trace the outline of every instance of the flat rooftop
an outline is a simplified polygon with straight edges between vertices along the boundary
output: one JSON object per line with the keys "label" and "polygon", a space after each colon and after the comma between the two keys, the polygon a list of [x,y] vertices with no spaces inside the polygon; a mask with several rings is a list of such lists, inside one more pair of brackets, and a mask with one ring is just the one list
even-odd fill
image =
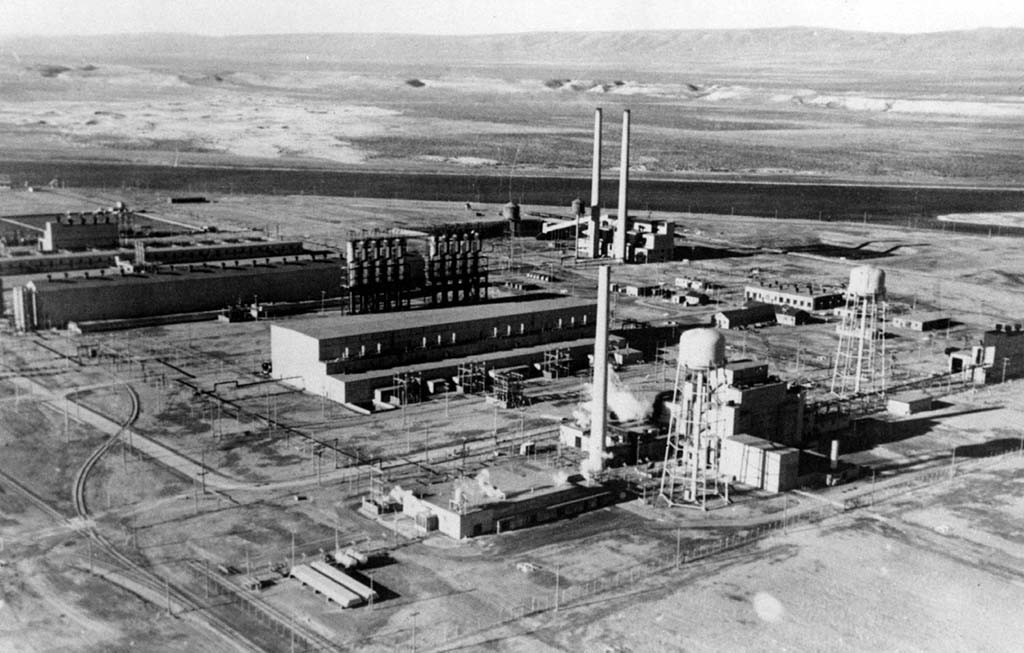
{"label": "flat rooftop", "polygon": [[288,329],[319,340],[361,336],[369,333],[386,332],[398,329],[435,328],[447,324],[456,324],[472,320],[494,319],[515,315],[562,309],[597,307],[595,302],[573,298],[553,298],[528,301],[506,301],[385,313],[354,315],[309,316],[275,324],[274,328]]}
{"label": "flat rooftop", "polygon": [[237,266],[227,265],[222,268],[211,263],[193,263],[191,271],[188,264],[175,264],[173,268],[161,264],[158,271],[139,273],[120,274],[116,271],[109,274],[93,274],[87,277],[83,274],[70,274],[65,278],[62,273],[52,272],[49,279],[33,276],[31,283],[40,291],[62,287],[84,288],[106,286],[154,284],[161,284],[175,278],[205,278],[241,276],[282,271],[299,268],[322,268],[327,272],[338,270],[340,279],[340,259],[314,260],[305,259],[297,261],[278,261],[268,264],[261,262],[255,265],[248,263]]}
{"label": "flat rooftop", "polygon": [[[461,487],[469,511],[492,504],[517,502],[558,493],[578,491],[585,492],[600,489],[580,486],[568,480],[577,470],[550,467],[543,463],[524,461],[515,461],[487,467],[473,476],[428,486],[423,500],[447,510],[456,487]],[[482,476],[489,485],[504,494],[504,499],[487,491],[479,480]]]}

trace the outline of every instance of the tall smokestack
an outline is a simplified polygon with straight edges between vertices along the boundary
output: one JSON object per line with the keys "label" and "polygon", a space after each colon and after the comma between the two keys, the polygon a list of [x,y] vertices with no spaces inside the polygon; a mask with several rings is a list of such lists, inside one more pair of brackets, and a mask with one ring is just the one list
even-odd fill
{"label": "tall smokestack", "polygon": [[628,228],[627,221],[628,180],[629,156],[630,110],[626,109],[623,113],[621,149],[618,206],[618,215],[613,244],[615,257],[620,261],[626,261],[626,233]]}
{"label": "tall smokestack", "polygon": [[596,208],[599,212],[600,196],[599,189],[601,177],[601,158],[602,136],[602,108],[596,108],[594,118],[593,154],[592,171],[592,184],[590,205],[593,214]]}
{"label": "tall smokestack", "polygon": [[592,185],[590,205],[590,214],[586,247],[586,257],[592,259],[597,257],[599,244],[600,208],[601,153],[602,143],[602,131],[603,117],[601,108],[595,108],[592,174]]}
{"label": "tall smokestack", "polygon": [[605,458],[608,381],[608,345],[610,268],[606,265],[601,265],[598,272],[598,300],[594,354],[593,391],[592,411],[587,459],[584,464],[584,474],[589,476],[603,470]]}

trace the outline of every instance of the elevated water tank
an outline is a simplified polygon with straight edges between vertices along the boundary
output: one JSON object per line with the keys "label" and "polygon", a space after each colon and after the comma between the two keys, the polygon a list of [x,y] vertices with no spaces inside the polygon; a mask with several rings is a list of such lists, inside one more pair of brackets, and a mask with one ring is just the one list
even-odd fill
{"label": "elevated water tank", "polygon": [[583,199],[577,198],[572,200],[571,207],[572,213],[574,217],[579,217],[584,215],[584,208]]}
{"label": "elevated water tank", "polygon": [[514,202],[507,202],[502,208],[502,212],[501,214],[504,219],[511,221],[520,221],[520,208],[518,204]]}
{"label": "elevated water tank", "polygon": [[725,363],[725,338],[718,330],[711,328],[699,328],[685,331],[680,337],[679,346],[679,362],[690,369],[712,369],[720,367]]}
{"label": "elevated water tank", "polygon": [[871,266],[859,266],[851,270],[848,290],[849,294],[860,297],[865,297],[885,295],[885,273],[881,269]]}
{"label": "elevated water tank", "polygon": [[521,221],[520,214],[520,208],[518,204],[514,202],[509,202],[503,206],[501,213],[502,218],[506,220],[508,224],[508,232],[510,236],[516,237],[520,236],[521,230],[520,225]]}

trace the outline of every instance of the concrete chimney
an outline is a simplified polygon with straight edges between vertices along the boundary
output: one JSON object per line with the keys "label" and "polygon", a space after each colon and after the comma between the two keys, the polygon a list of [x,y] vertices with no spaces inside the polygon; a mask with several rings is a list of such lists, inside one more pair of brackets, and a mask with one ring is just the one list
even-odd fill
{"label": "concrete chimney", "polygon": [[599,189],[601,177],[601,158],[602,136],[602,108],[596,108],[594,119],[593,154],[592,169],[592,183],[590,204],[592,213],[596,210],[599,211],[600,197]]}
{"label": "concrete chimney", "polygon": [[610,267],[602,264],[598,271],[598,302],[594,351],[593,394],[591,423],[588,444],[587,459],[584,463],[584,475],[589,476],[603,470],[605,460],[608,378],[608,342]]}
{"label": "concrete chimney", "polygon": [[834,472],[838,470],[839,464],[839,440],[832,440],[830,450],[830,470]]}
{"label": "concrete chimney", "polygon": [[623,110],[621,146],[620,169],[617,223],[613,242],[614,256],[623,263],[626,259],[626,233],[628,229],[627,217],[629,150],[630,110]]}
{"label": "concrete chimney", "polygon": [[596,108],[594,119],[594,133],[592,171],[592,184],[590,204],[590,213],[585,254],[587,258],[597,258],[600,240],[599,236],[600,226],[600,191],[601,167],[602,129],[603,118],[601,108]]}

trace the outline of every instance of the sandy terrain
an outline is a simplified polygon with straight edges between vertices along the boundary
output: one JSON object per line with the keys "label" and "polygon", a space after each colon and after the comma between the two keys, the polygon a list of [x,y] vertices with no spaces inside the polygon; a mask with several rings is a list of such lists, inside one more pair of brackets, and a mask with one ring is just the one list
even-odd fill
{"label": "sandy terrain", "polygon": [[[45,44],[26,44],[23,55],[0,62],[0,142],[10,158],[66,157],[128,160],[168,165],[195,163],[354,166],[410,170],[585,170],[589,159],[591,111],[603,105],[611,117],[626,106],[634,112],[634,166],[638,172],[665,174],[722,174],[814,176],[938,182],[953,180],[1020,183],[1024,95],[993,74],[980,81],[950,77],[943,81],[886,69],[873,80],[857,67],[815,71],[770,58],[754,73],[746,65],[705,62],[670,74],[656,66],[559,64],[434,64],[428,55],[421,64],[368,62],[364,59],[315,58],[300,50],[262,51],[250,44],[192,58],[157,50],[133,62],[116,53],[67,43],[61,55],[46,52]],[[608,139],[617,139],[617,115],[606,128]]]}

